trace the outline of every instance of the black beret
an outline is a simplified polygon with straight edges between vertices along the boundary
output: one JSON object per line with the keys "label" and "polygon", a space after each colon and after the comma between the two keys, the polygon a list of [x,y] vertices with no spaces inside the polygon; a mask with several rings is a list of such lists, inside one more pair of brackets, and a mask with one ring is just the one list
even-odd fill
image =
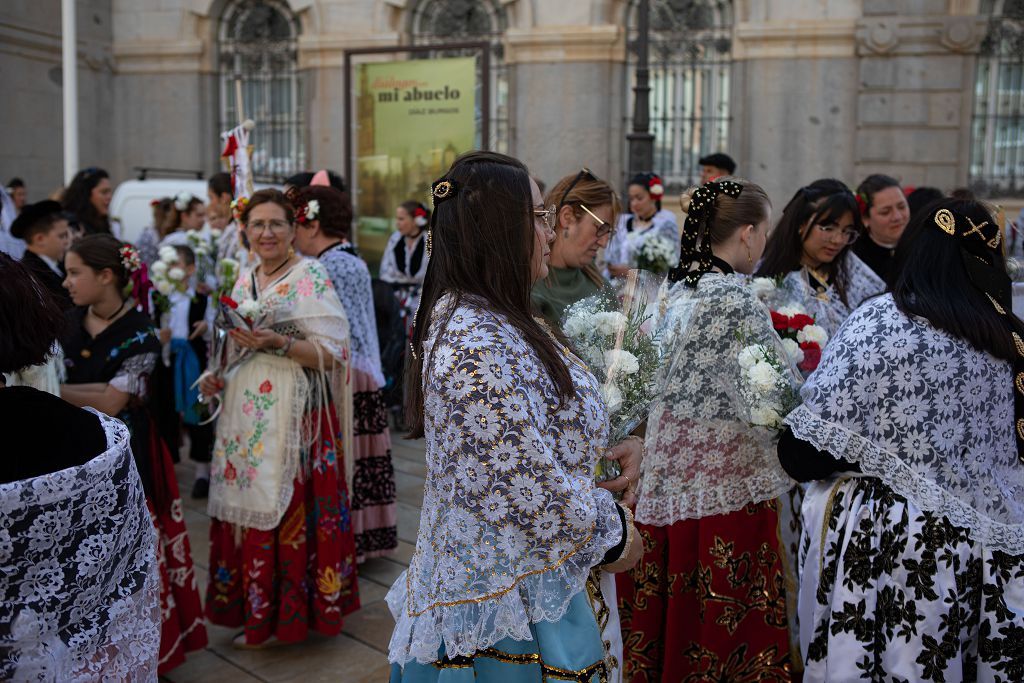
{"label": "black beret", "polygon": [[61,204],[52,200],[46,200],[30,205],[26,205],[11,225],[10,231],[13,236],[19,239],[25,239],[25,235],[37,224],[55,214],[62,214],[63,210]]}
{"label": "black beret", "polygon": [[711,166],[726,170],[730,175],[734,173],[736,168],[736,163],[731,157],[723,153],[714,153],[699,159],[698,162],[701,166]]}

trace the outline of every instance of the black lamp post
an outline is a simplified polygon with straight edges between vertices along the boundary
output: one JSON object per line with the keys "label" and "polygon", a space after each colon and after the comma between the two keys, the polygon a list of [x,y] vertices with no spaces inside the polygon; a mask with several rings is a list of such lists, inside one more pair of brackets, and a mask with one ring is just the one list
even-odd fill
{"label": "black lamp post", "polygon": [[650,0],[638,0],[638,33],[635,48],[637,56],[636,81],[634,88],[634,111],[632,132],[627,135],[628,145],[628,167],[630,176],[643,172],[649,172],[653,170],[654,135],[650,132],[649,87],[649,20]]}

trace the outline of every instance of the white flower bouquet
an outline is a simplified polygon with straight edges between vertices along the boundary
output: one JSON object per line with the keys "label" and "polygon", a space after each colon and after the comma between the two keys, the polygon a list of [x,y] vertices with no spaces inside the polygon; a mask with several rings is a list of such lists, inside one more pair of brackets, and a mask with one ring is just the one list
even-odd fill
{"label": "white flower bouquet", "polygon": [[654,237],[645,240],[638,251],[636,258],[637,268],[657,274],[664,274],[675,265],[676,256],[675,251],[675,245],[669,240],[659,237]]}
{"label": "white flower bouquet", "polygon": [[[615,445],[624,439],[645,420],[656,392],[655,377],[661,358],[661,350],[653,328],[653,314],[660,278],[648,272],[632,270],[622,279],[618,290],[608,289],[568,307],[563,320],[563,330],[582,360],[586,362],[601,384],[601,392],[606,404],[610,422],[609,445]],[[622,473],[617,462],[603,458],[598,463],[597,481],[613,480]]]}
{"label": "white flower bouquet", "polygon": [[742,378],[740,390],[750,408],[750,424],[778,431],[782,430],[784,417],[799,404],[798,395],[787,377],[788,369],[770,348],[760,344],[747,345],[739,352],[738,359]]}

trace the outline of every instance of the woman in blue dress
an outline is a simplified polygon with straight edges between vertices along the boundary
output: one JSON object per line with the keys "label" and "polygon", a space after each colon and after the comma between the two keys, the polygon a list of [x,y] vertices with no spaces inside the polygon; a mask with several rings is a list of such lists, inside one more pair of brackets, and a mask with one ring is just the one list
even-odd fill
{"label": "woman in blue dress", "polygon": [[555,677],[581,681],[604,681],[614,672],[600,632],[606,615],[594,570],[622,571],[633,566],[641,551],[629,512],[593,482],[595,463],[608,435],[606,411],[594,376],[531,311],[530,293],[533,283],[545,276],[554,216],[545,211],[538,187],[520,162],[497,153],[475,152],[462,156],[432,187],[435,209],[428,233],[430,263],[413,340],[407,409],[414,436],[425,436],[428,472],[416,549],[408,570],[399,577],[386,598],[396,622],[389,649],[393,681],[479,680],[540,681]]}

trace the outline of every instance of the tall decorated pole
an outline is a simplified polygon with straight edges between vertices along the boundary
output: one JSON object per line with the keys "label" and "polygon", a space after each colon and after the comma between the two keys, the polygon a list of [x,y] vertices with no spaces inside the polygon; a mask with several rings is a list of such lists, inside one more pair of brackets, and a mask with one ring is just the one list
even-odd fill
{"label": "tall decorated pole", "polygon": [[637,64],[634,90],[634,111],[632,132],[627,135],[628,145],[628,162],[630,175],[653,170],[654,135],[650,133],[649,82],[649,22],[650,0],[638,0],[638,33],[634,49],[637,56]]}
{"label": "tall decorated pole", "polygon": [[247,198],[254,192],[254,187],[251,172],[251,160],[252,148],[249,144],[249,135],[256,125],[254,121],[244,118],[244,104],[242,96],[242,85],[240,76],[236,76],[235,87],[236,110],[240,124],[233,128],[220,134],[223,146],[221,155],[231,169],[233,197],[236,199]]}

